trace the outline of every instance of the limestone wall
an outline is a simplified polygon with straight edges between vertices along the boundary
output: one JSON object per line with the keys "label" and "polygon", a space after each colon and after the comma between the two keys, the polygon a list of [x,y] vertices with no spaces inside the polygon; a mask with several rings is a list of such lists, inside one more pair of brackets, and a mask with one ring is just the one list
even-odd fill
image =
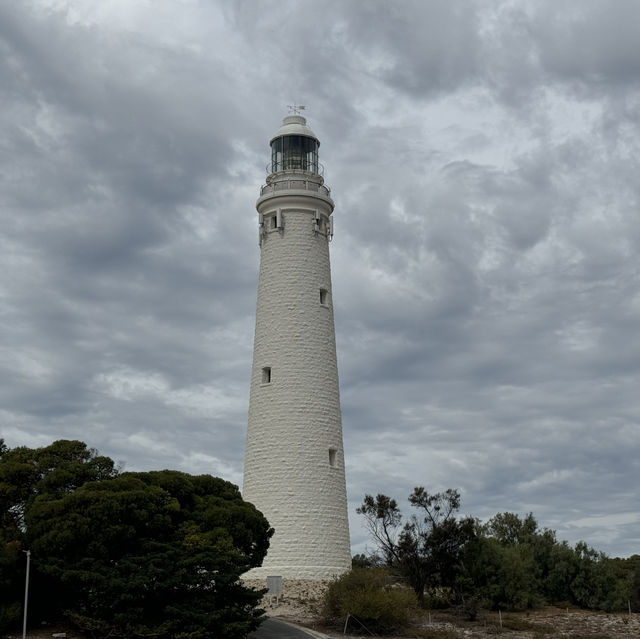
{"label": "limestone wall", "polygon": [[[243,497],[262,511],[276,531],[263,567],[248,574],[252,578],[280,575],[290,578],[314,579],[329,578],[350,568],[350,554],[340,405],[327,229],[333,206],[329,199],[293,191],[269,198],[261,198],[257,206],[264,217],[265,231],[262,237],[257,309],[243,492]],[[275,228],[271,217],[280,211],[281,229]]]}

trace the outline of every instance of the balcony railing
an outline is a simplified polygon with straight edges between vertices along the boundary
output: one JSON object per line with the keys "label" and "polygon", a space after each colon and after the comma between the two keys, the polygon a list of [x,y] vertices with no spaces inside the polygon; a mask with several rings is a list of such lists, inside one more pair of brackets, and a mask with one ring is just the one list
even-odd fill
{"label": "balcony railing", "polygon": [[330,188],[316,181],[302,178],[298,179],[294,178],[290,178],[271,182],[262,186],[260,193],[261,196],[272,193],[285,190],[304,190],[316,192],[326,197],[330,197]]}
{"label": "balcony railing", "polygon": [[306,158],[292,157],[279,161],[273,161],[267,164],[265,168],[267,174],[269,174],[286,171],[291,172],[303,171],[319,175],[324,175],[324,167],[320,162],[307,160]]}

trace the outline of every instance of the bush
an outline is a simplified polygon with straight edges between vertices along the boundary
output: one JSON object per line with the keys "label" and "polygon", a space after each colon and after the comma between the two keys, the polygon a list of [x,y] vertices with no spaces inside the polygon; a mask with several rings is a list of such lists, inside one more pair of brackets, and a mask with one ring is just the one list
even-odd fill
{"label": "bush", "polygon": [[9,629],[13,627],[17,628],[22,617],[22,608],[20,604],[16,602],[5,604],[4,603],[0,604],[0,632]]}
{"label": "bush", "polygon": [[449,590],[437,589],[433,589],[426,592],[424,596],[424,603],[423,607],[428,610],[442,610],[450,608],[452,601],[451,593]]}
{"label": "bush", "polygon": [[413,592],[405,587],[396,585],[389,585],[389,574],[385,568],[355,568],[330,583],[324,598],[323,607],[323,617],[329,625],[342,626],[348,614],[354,617],[371,631],[386,632],[408,626],[410,611],[415,608],[415,597]]}
{"label": "bush", "polygon": [[0,529],[0,632],[13,628],[19,627],[19,623],[22,619],[22,596],[24,592],[25,568],[25,562],[20,543],[15,541],[3,542],[2,537],[2,532]]}

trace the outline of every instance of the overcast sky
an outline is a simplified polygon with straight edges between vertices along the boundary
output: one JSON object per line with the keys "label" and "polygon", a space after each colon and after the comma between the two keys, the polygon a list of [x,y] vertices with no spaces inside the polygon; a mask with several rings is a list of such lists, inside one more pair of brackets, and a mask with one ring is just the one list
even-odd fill
{"label": "overcast sky", "polygon": [[433,491],[459,488],[463,512],[485,520],[499,512],[532,513],[571,544],[581,540],[615,557],[640,553],[640,223],[640,3],[636,0],[334,0],[0,0],[0,434],[9,446],[44,446],[59,438],[79,439],[132,470],[170,468],[217,475],[241,485],[259,257],[255,204],[270,155],[268,143],[292,103],[307,105],[307,120],[321,141],[320,156],[336,205],[331,259],[353,551],[362,553],[368,541],[355,510],[365,493],[385,492],[403,502],[416,484]]}

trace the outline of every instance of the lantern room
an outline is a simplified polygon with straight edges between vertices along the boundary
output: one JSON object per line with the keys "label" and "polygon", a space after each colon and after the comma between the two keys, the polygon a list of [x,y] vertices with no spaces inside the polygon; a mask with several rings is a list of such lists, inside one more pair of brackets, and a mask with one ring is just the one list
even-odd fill
{"label": "lantern room", "polygon": [[285,117],[282,126],[271,139],[270,144],[272,152],[271,157],[270,174],[285,171],[298,170],[321,174],[321,167],[318,162],[318,149],[320,144],[314,133],[307,125],[304,117],[296,114]]}

